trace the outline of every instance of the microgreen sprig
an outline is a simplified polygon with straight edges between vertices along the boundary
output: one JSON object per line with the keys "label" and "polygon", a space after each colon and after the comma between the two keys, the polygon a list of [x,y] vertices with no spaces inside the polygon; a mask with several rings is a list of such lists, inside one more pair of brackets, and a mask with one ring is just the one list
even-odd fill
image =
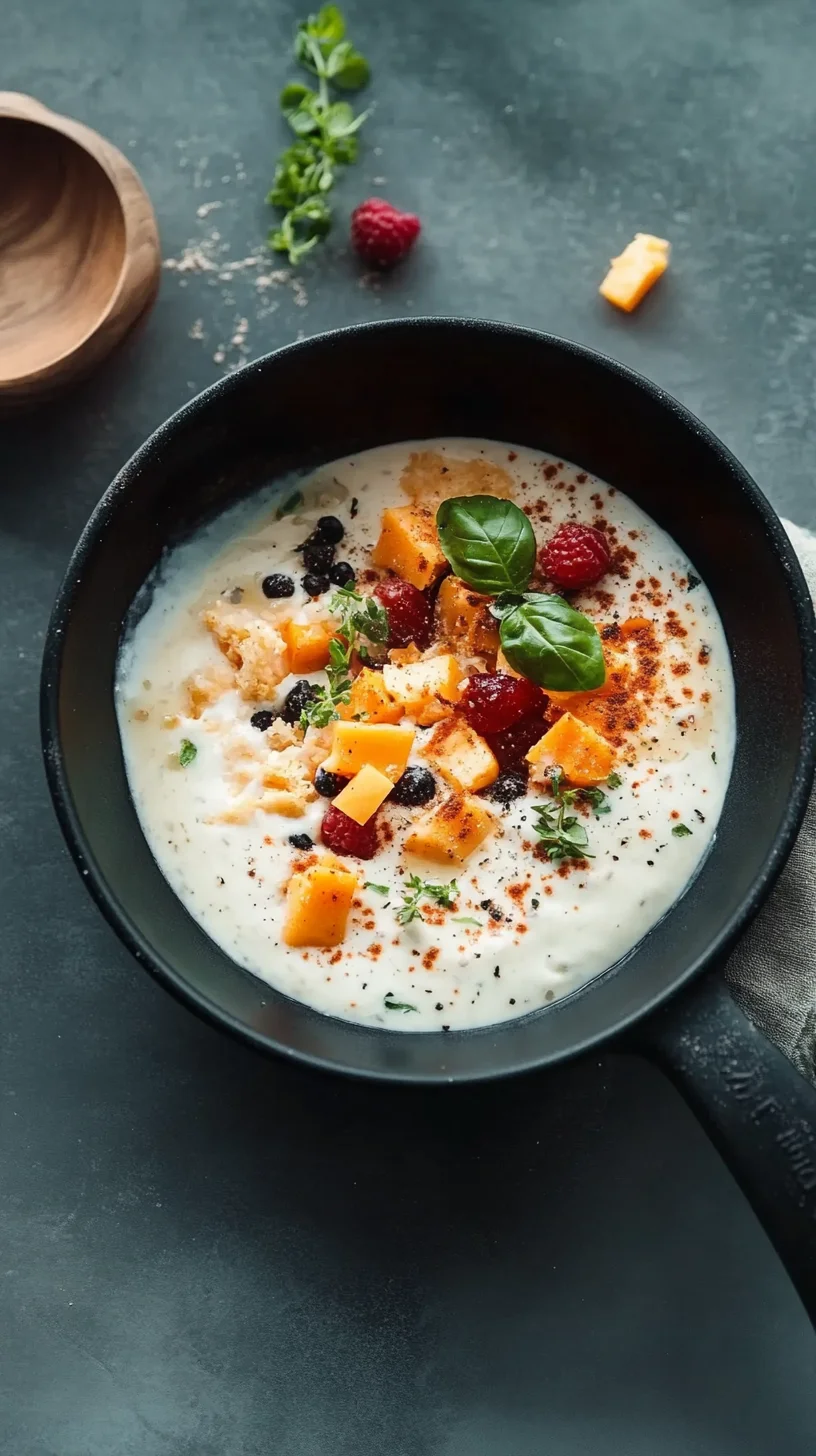
{"label": "microgreen sprig", "polygon": [[300,721],[304,730],[310,726],[324,728],[338,716],[338,706],[349,703],[351,690],[350,664],[354,649],[367,651],[365,644],[380,645],[387,641],[389,630],[387,612],[374,597],[363,597],[350,587],[342,587],[332,594],[328,604],[329,610],[340,618],[337,635],[329,642],[329,661],[326,667],[327,684],[320,688],[316,696],[303,710]]}
{"label": "microgreen sprig", "polygon": [[452,908],[459,893],[457,882],[453,880],[447,884],[440,884],[423,880],[415,874],[407,878],[403,892],[403,904],[396,912],[396,920],[402,925],[406,925],[417,919],[424,919],[419,907],[421,899],[426,898],[447,909]]}
{"label": "microgreen sprig", "polygon": [[[578,803],[585,803],[591,806],[597,816],[611,812],[607,794],[598,787],[576,788],[568,789],[563,787],[563,770],[556,765],[549,773],[549,785],[554,803],[534,805],[532,812],[539,818],[534,827],[551,861],[560,862],[566,859],[594,858],[588,852],[588,837],[585,829],[577,816],[568,814],[566,810]],[[613,788],[619,787],[622,781],[617,774],[609,774],[607,785]]]}
{"label": "microgreen sprig", "polygon": [[279,227],[270,231],[269,244],[273,250],[286,253],[291,264],[296,265],[331,227],[331,210],[325,197],[334,184],[337,167],[355,162],[358,150],[357,132],[369,114],[367,110],[355,116],[349,102],[332,100],[332,87],[352,92],[366,86],[371,72],[367,61],[345,38],[345,19],[336,5],[327,5],[298,26],[293,47],[296,58],[317,80],[316,90],[301,82],[290,82],[280,94],[281,109],[297,139],[279,158],[267,201],[285,212]]}

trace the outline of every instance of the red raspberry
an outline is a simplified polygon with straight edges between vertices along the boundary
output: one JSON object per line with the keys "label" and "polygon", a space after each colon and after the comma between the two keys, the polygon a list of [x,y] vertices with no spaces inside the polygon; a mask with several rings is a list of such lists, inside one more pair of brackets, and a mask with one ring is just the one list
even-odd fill
{"label": "red raspberry", "polygon": [[546,707],[547,700],[541,690],[527,679],[502,673],[483,673],[469,676],[459,708],[475,731],[481,734],[500,733],[528,715],[537,715],[540,722]]}
{"label": "red raspberry", "polygon": [[526,754],[533,745],[539,741],[546,731],[546,724],[539,714],[527,716],[501,732],[487,735],[487,741],[502,770],[512,769],[527,772],[529,767],[525,761]]}
{"label": "red raspberry", "polygon": [[421,650],[429,646],[433,631],[433,611],[430,603],[422,591],[406,581],[396,578],[389,578],[380,582],[374,590],[374,595],[386,609],[389,625],[388,645],[392,647],[404,647],[414,642]]}
{"label": "red raspberry", "polygon": [[593,585],[604,575],[610,566],[611,554],[606,536],[595,527],[575,522],[569,522],[560,526],[550,541],[540,553],[540,564],[547,577],[558,587],[571,590]]}
{"label": "red raspberry", "polygon": [[385,268],[393,266],[409,252],[421,230],[420,220],[416,215],[402,212],[383,199],[372,198],[360,204],[354,211],[351,220],[351,241],[357,253],[371,266]]}
{"label": "red raspberry", "polygon": [[371,818],[362,826],[331,804],[325,813],[321,827],[321,838],[323,843],[335,853],[353,855],[361,859],[371,859],[377,851],[376,815]]}

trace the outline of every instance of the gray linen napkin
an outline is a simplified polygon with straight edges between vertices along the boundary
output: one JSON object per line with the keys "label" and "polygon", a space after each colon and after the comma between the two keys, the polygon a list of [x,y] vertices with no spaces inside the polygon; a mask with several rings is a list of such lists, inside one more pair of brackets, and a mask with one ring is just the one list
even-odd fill
{"label": "gray linen napkin", "polygon": [[[816,894],[816,791],[787,866],[770,899],[737,946],[727,964],[725,974],[733,995],[747,1015],[788,1057],[803,1075],[816,1085],[816,945],[814,941],[814,898]],[[785,526],[798,555],[812,594],[816,597],[816,535],[785,521]]]}

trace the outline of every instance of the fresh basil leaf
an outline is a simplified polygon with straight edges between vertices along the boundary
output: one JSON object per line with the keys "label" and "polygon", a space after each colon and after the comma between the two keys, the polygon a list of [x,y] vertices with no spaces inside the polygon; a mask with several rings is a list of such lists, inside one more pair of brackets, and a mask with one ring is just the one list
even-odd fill
{"label": "fresh basil leaf", "polygon": [[436,518],[440,544],[446,558],[458,576],[475,590],[492,596],[507,592],[523,592],[528,585],[535,561],[536,545],[532,526],[523,511],[511,501],[491,496],[454,497],[441,503]]}
{"label": "fresh basil leaf", "polygon": [[684,823],[678,823],[672,827],[672,835],[679,838],[691,836],[692,832]]}
{"label": "fresh basil leaf", "polygon": [[521,592],[503,592],[490,604],[489,611],[499,621],[517,606],[525,600],[525,595]]}
{"label": "fresh basil leaf", "polygon": [[181,742],[178,755],[179,763],[182,768],[185,768],[195,760],[198,751],[196,745],[185,737]]}
{"label": "fresh basil leaf", "polygon": [[594,624],[557,595],[530,593],[502,618],[500,629],[501,647],[509,665],[542,688],[560,692],[590,691],[603,685],[606,673],[601,640]]}

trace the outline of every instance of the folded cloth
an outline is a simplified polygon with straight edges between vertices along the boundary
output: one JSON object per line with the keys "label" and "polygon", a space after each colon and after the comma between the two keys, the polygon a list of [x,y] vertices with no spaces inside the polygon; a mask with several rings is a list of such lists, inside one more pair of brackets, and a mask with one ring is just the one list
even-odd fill
{"label": "folded cloth", "polygon": [[[737,1002],[759,1029],[783,1051],[803,1075],[816,1084],[816,939],[814,935],[814,900],[816,896],[816,795],[815,791],[791,857],[771,897],[739,943],[725,967],[726,978]],[[785,526],[798,555],[812,594],[816,598],[816,535],[785,521]]]}

